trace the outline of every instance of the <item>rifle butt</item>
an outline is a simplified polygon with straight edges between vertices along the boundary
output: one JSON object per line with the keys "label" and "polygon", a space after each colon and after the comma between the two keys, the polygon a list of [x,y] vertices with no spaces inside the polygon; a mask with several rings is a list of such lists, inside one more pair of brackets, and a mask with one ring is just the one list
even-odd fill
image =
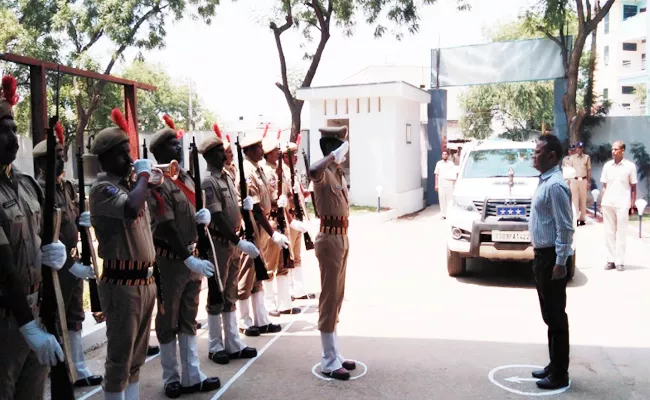
{"label": "rifle butt", "polygon": [[97,281],[95,279],[88,280],[89,286],[91,310],[93,313],[102,312],[99,296]]}
{"label": "rifle butt", "polygon": [[305,232],[303,235],[306,250],[312,250],[316,247],[315,246],[308,232]]}
{"label": "rifle butt", "polygon": [[164,298],[161,280],[160,271],[158,267],[157,263],[155,263],[153,268],[153,274],[154,280],[156,284],[156,295],[158,304],[158,308],[159,312],[163,315],[165,314],[164,302]]}

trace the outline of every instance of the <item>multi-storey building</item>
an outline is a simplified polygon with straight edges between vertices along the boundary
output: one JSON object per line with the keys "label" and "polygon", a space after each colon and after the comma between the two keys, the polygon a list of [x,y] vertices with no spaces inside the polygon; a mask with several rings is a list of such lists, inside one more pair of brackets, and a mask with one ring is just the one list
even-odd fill
{"label": "multi-storey building", "polygon": [[646,68],[646,40],[650,33],[650,22],[647,11],[647,0],[624,0],[615,2],[609,12],[599,24],[597,38],[598,61],[595,76],[595,91],[613,103],[610,113],[612,116],[635,115],[650,115],[650,102],[643,100],[642,94],[650,88],[650,70]]}

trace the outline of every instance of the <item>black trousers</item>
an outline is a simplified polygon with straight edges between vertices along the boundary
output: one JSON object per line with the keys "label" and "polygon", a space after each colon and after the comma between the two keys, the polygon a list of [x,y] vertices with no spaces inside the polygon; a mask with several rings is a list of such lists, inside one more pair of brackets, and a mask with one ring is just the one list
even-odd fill
{"label": "black trousers", "polygon": [[548,328],[548,344],[551,370],[555,374],[562,375],[568,373],[569,361],[569,331],[568,318],[565,311],[566,305],[566,291],[567,279],[552,280],[552,273],[556,259],[556,253],[554,248],[545,248],[543,249],[535,249],[535,255],[533,263],[533,268],[542,317]]}

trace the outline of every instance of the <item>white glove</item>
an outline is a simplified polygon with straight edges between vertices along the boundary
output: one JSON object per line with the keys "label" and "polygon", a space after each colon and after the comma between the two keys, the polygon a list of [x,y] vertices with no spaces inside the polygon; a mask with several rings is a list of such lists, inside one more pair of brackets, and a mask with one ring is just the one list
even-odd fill
{"label": "white glove", "polygon": [[296,181],[293,187],[293,192],[296,194],[301,194],[302,192],[302,187],[299,181]]}
{"label": "white glove", "polygon": [[80,263],[76,263],[70,268],[69,272],[78,278],[86,280],[91,279],[96,279],[96,276],[94,270],[91,266],[87,266]]}
{"label": "white glove", "polygon": [[65,245],[59,241],[46,245],[41,248],[42,254],[42,263],[58,271],[63,267],[67,258],[67,253]]}
{"label": "white glove", "polygon": [[196,214],[196,220],[197,224],[207,225],[210,224],[211,220],[211,214],[208,209],[204,208],[201,208]]}
{"label": "white glove", "polygon": [[280,195],[277,201],[277,206],[280,208],[284,208],[288,206],[288,200],[286,196],[287,195],[281,194],[283,195]]}
{"label": "white glove", "polygon": [[274,243],[280,247],[284,248],[288,248],[290,244],[290,242],[288,238],[284,235],[276,231],[272,234],[272,239]]}
{"label": "white glove", "polygon": [[197,258],[193,256],[191,256],[184,260],[184,264],[191,270],[197,273],[199,273],[209,278],[213,276],[214,272],[214,266],[211,262]]}
{"label": "white glove", "polygon": [[238,248],[244,253],[253,258],[257,258],[260,254],[259,249],[252,243],[246,240],[240,240],[237,245]]}
{"label": "white glove", "polygon": [[78,222],[79,226],[89,228],[91,227],[91,223],[90,212],[86,211],[79,216],[79,220]]}
{"label": "white glove", "polygon": [[151,160],[145,159],[139,159],[134,162],[134,163],[133,167],[138,178],[141,174],[145,173],[151,176],[152,167],[152,163]]}
{"label": "white glove", "polygon": [[253,199],[249,196],[243,199],[243,209],[247,211],[253,210]]}
{"label": "white glove", "polygon": [[295,230],[300,231],[298,232],[304,233],[308,231],[305,223],[299,220],[295,219],[294,218],[290,224],[290,227]]}
{"label": "white glove", "polygon": [[20,331],[31,349],[36,353],[38,359],[41,364],[55,366],[59,361],[64,362],[64,355],[61,347],[54,336],[46,332],[37,325],[35,320],[33,320],[20,327]]}
{"label": "white glove", "polygon": [[342,145],[333,151],[331,152],[334,156],[335,160],[336,163],[340,164],[345,160],[345,156],[347,153],[349,149],[349,143],[345,140]]}

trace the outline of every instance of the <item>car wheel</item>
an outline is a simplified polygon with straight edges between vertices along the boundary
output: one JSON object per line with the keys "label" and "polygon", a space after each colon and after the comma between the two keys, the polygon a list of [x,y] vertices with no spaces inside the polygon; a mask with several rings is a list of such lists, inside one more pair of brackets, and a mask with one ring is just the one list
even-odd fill
{"label": "car wheel", "polygon": [[574,255],[569,257],[567,261],[567,280],[570,281],[572,280],[575,274],[576,266],[576,254],[574,251]]}
{"label": "car wheel", "polygon": [[466,258],[461,257],[460,253],[447,250],[447,262],[448,272],[449,276],[455,277],[458,276],[462,276],[466,271]]}

